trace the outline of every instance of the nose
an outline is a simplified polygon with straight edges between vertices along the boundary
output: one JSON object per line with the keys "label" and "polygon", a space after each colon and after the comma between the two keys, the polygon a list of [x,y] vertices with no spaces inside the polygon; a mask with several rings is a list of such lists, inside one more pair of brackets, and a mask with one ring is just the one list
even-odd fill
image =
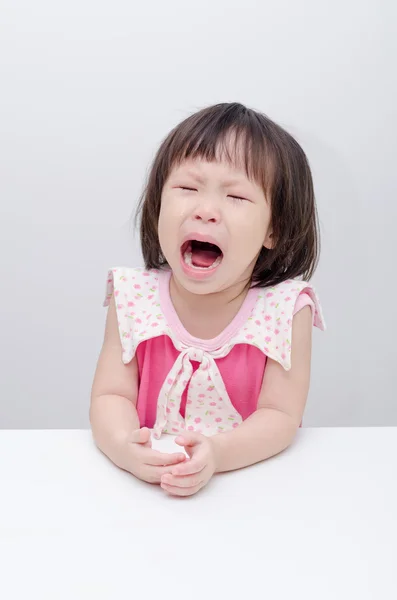
{"label": "nose", "polygon": [[220,213],[218,209],[215,205],[215,203],[206,202],[201,204],[195,210],[192,218],[196,221],[201,221],[205,223],[212,223],[216,224],[220,222]]}

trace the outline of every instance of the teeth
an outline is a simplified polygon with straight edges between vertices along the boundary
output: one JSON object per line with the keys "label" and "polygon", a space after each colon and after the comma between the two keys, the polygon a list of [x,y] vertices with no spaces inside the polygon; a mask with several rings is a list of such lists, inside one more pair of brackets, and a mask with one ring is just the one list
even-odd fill
{"label": "teeth", "polygon": [[186,264],[198,270],[207,270],[211,268],[213,268],[217,266],[221,263],[222,256],[221,255],[217,257],[213,264],[208,267],[198,267],[192,264],[192,252],[186,251],[184,255],[184,260]]}

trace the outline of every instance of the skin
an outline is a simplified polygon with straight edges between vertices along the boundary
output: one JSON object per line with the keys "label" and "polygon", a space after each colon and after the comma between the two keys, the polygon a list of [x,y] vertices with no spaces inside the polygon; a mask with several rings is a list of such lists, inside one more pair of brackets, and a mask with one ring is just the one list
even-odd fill
{"label": "skin", "polygon": [[[200,160],[189,160],[173,169],[163,189],[158,231],[161,248],[172,270],[170,295],[179,317],[191,334],[202,339],[214,337],[223,330],[239,310],[247,292],[247,286],[262,246],[270,248],[272,244],[270,223],[271,219],[270,205],[261,187],[247,178],[245,172],[227,162],[207,162]],[[223,260],[214,275],[207,279],[198,281],[185,275],[180,264],[181,246],[186,236],[193,237],[196,233],[212,236],[223,251]]]}
{"label": "skin", "polygon": [[[291,444],[302,418],[309,388],[310,374],[312,319],[310,307],[305,307],[295,315],[292,328],[292,369],[286,372],[277,362],[268,359],[257,410],[235,430],[208,438],[196,433],[186,433],[176,438],[176,443],[186,450],[189,460],[183,453],[163,454],[153,450],[150,443],[150,432],[145,428],[140,429],[136,410],[137,392],[137,366],[135,357],[127,366],[122,363],[115,305],[112,298],[109,308],[104,341],[92,387],[90,417],[94,439],[98,446],[115,464],[145,481],[159,484],[169,494],[180,496],[193,496],[210,481],[214,473],[238,469],[266,459],[282,451]],[[159,222],[159,238],[163,253],[172,269],[170,294],[178,316],[189,333],[202,339],[210,339],[217,336],[236,315],[247,293],[247,286],[258,255],[263,246],[271,248],[272,241],[270,204],[259,185],[248,179],[244,171],[237,166],[221,160],[212,163],[196,160],[186,162],[173,169],[163,189]],[[194,233],[208,234],[216,239],[224,254],[222,262],[211,278],[199,281],[186,276],[180,265],[180,249],[184,237]]]}
{"label": "skin", "polygon": [[[171,268],[179,289],[183,288],[185,295],[201,296],[218,295],[223,298],[242,290],[249,280],[262,246],[271,247],[271,232],[270,227],[271,213],[270,206],[261,187],[253,181],[248,179],[244,171],[226,162],[206,162],[202,160],[190,160],[173,169],[163,189],[158,227],[159,239],[162,250]],[[180,249],[184,237],[194,233],[200,233],[213,236],[224,253],[222,263],[211,278],[199,281],[186,277],[180,266]],[[200,297],[200,302],[206,299]]]}

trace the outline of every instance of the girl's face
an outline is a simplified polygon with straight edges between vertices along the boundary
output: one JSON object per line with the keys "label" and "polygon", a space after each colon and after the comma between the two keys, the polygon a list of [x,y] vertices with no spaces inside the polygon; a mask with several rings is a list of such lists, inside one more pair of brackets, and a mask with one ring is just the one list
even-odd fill
{"label": "girl's face", "polygon": [[161,249],[178,282],[187,290],[196,294],[214,293],[225,290],[237,284],[246,284],[250,277],[262,247],[271,248],[271,234],[270,227],[271,215],[270,206],[261,187],[246,177],[246,173],[226,162],[208,162],[199,159],[187,160],[173,169],[163,188],[158,228]]}

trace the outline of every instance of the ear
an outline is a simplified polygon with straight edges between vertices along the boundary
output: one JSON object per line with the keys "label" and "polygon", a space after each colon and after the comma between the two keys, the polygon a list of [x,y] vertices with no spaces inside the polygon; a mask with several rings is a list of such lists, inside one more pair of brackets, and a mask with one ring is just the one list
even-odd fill
{"label": "ear", "polygon": [[274,240],[273,235],[271,229],[269,229],[266,234],[266,235],[265,239],[263,243],[263,247],[270,250],[274,248]]}

